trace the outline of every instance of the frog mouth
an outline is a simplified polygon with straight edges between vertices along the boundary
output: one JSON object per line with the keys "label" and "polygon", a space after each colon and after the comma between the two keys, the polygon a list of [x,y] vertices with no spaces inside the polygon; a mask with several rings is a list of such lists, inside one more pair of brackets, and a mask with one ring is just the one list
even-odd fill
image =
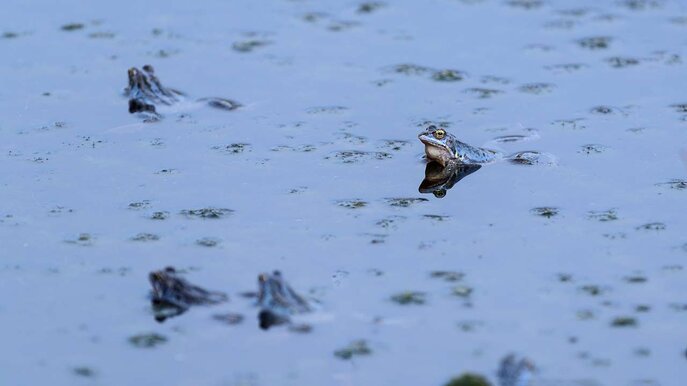
{"label": "frog mouth", "polygon": [[452,158],[454,157],[453,153],[445,144],[438,142],[426,137],[421,135],[419,138],[421,142],[425,145],[425,153],[432,158],[438,158],[445,157]]}

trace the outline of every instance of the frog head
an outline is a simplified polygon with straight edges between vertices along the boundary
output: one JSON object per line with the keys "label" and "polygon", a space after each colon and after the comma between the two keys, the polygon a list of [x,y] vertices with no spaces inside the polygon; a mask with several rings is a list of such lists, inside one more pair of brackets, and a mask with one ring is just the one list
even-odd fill
{"label": "frog head", "polygon": [[443,166],[446,166],[450,160],[458,159],[456,147],[457,139],[451,134],[444,129],[431,125],[418,135],[418,137],[425,146],[425,152],[428,159],[438,162]]}

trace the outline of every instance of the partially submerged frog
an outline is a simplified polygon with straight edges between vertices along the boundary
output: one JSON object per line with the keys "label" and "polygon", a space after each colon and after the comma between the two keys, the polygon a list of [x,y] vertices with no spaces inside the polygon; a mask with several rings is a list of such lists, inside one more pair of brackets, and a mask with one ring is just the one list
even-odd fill
{"label": "partially submerged frog", "polygon": [[501,154],[494,150],[475,147],[459,141],[456,137],[449,133],[444,129],[431,125],[417,136],[425,146],[425,152],[428,159],[435,161],[444,166],[451,162],[457,162],[465,164],[482,164],[491,162],[497,159]]}
{"label": "partially submerged frog", "polygon": [[[487,164],[498,160],[505,159],[515,164],[528,165],[555,165],[556,161],[554,156],[550,154],[533,151],[521,151],[505,157],[500,151],[484,148],[471,146],[458,140],[455,136],[449,133],[444,129],[431,125],[427,129],[421,132],[418,137],[425,146],[425,154],[428,160],[437,162],[443,166],[455,163],[460,164],[472,165]],[[507,138],[517,138],[520,140],[531,138],[527,136],[510,136]],[[502,140],[499,142],[512,142],[511,140],[507,141]]]}
{"label": "partially submerged frog", "polygon": [[261,329],[267,329],[272,326],[290,323],[292,315],[311,311],[311,307],[304,297],[295,292],[287,282],[283,278],[279,271],[275,271],[271,274],[267,273],[263,273],[258,276],[258,298],[257,303],[260,308],[258,318]]}
{"label": "partially submerged frog", "polygon": [[426,164],[425,176],[419,187],[419,193],[433,193],[435,197],[442,198],[446,195],[447,191],[453,187],[458,182],[465,177],[475,172],[481,168],[481,165],[462,164],[451,162],[444,166],[437,162],[432,161]]}
{"label": "partially submerged frog", "polygon": [[[133,67],[128,70],[128,85],[124,91],[124,95],[129,98],[129,113],[140,113],[146,121],[158,121],[161,117],[156,107],[165,106],[170,106],[182,101],[185,99],[185,95],[176,89],[165,87],[155,75],[155,71],[151,65],[145,65],[140,69]],[[213,107],[225,110],[234,110],[242,105],[237,102],[229,99],[212,97],[214,98],[202,98],[198,100],[204,102]]]}
{"label": "partially submerged frog", "polygon": [[185,312],[193,305],[206,305],[217,304],[228,300],[227,295],[221,292],[213,291],[209,291],[190,283],[185,279],[181,277],[173,267],[166,267],[165,269],[149,273],[149,280],[152,287],[151,300],[156,320],[162,322],[167,318],[177,316]]}

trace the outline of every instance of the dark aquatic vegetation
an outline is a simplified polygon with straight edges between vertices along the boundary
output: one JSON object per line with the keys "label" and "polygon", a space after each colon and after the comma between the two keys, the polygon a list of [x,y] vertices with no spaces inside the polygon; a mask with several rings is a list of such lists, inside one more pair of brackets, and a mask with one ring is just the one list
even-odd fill
{"label": "dark aquatic vegetation", "polygon": [[548,70],[549,70],[557,72],[562,72],[571,73],[588,67],[588,65],[580,63],[563,63],[565,64],[549,65],[544,67]]}
{"label": "dark aquatic vegetation", "polygon": [[412,64],[401,64],[391,67],[390,71],[406,75],[423,75],[429,72],[434,71],[431,68],[423,66]]}
{"label": "dark aquatic vegetation", "polygon": [[220,146],[213,146],[212,149],[223,153],[230,154],[239,154],[247,151],[250,152],[251,150],[251,145],[246,143],[232,143],[232,144]]}
{"label": "dark aquatic vegetation", "polygon": [[395,207],[406,208],[418,203],[429,201],[425,198],[415,198],[409,197],[411,198],[388,198],[385,200],[390,206]]}
{"label": "dark aquatic vegetation", "polygon": [[618,216],[615,209],[611,209],[604,211],[591,211],[587,214],[588,219],[603,222],[613,221],[618,220]]}
{"label": "dark aquatic vegetation", "polygon": [[588,144],[581,146],[580,151],[579,149],[578,153],[590,155],[593,154],[600,154],[606,151],[607,147],[603,145],[599,144]]}
{"label": "dark aquatic vegetation", "polygon": [[541,0],[510,0],[505,3],[512,7],[517,8],[521,8],[527,10],[531,10],[539,8],[543,6],[545,1]]}
{"label": "dark aquatic vegetation", "polygon": [[94,377],[97,375],[96,371],[89,367],[84,366],[80,366],[80,367],[73,368],[73,373],[76,375],[83,377],[88,377],[86,378]]}
{"label": "dark aquatic vegetation", "polygon": [[611,57],[606,59],[606,61],[611,67],[618,68],[623,68],[632,66],[640,64],[640,62],[638,59],[630,57],[621,57],[615,56],[617,57]]}
{"label": "dark aquatic vegetation", "polygon": [[441,70],[435,71],[432,75],[432,79],[436,81],[445,82],[449,82],[460,81],[465,78],[465,74],[461,71],[449,69]]}
{"label": "dark aquatic vegetation", "polygon": [[616,109],[612,107],[600,105],[601,106],[595,106],[589,111],[595,114],[599,114],[606,115],[614,113]]}
{"label": "dark aquatic vegetation", "polygon": [[495,95],[503,93],[503,90],[484,88],[479,87],[475,87],[473,88],[469,88],[465,90],[464,89],[464,93],[470,94],[480,99],[486,99],[490,98]]}
{"label": "dark aquatic vegetation", "polygon": [[525,93],[538,95],[551,92],[555,86],[551,84],[547,83],[528,83],[518,87],[518,91]]}
{"label": "dark aquatic vegetation", "polygon": [[391,296],[391,300],[396,303],[400,305],[420,305],[425,304],[426,300],[426,294],[422,292],[414,291],[405,291]]}
{"label": "dark aquatic vegetation", "polygon": [[210,248],[211,247],[215,247],[221,243],[221,240],[216,238],[208,237],[203,237],[203,238],[196,240],[196,245],[197,245]]}
{"label": "dark aquatic vegetation", "polygon": [[275,271],[271,274],[265,273],[258,275],[258,299],[257,303],[260,308],[258,316],[260,329],[268,329],[274,325],[290,324],[292,315],[311,311],[311,307],[304,297],[295,292],[285,280],[279,271]]}
{"label": "dark aquatic vegetation", "polygon": [[325,157],[328,161],[329,159],[336,160],[340,162],[345,164],[349,164],[356,163],[368,160],[384,160],[392,158],[392,154],[386,152],[366,151],[352,150],[347,151],[340,151],[336,152],[331,155]]}
{"label": "dark aquatic vegetation", "polygon": [[156,241],[160,239],[158,235],[150,233],[139,233],[130,239],[133,241],[138,241],[143,242]]}
{"label": "dark aquatic vegetation", "polygon": [[[143,117],[146,122],[156,121],[162,118],[156,108],[160,106],[170,106],[182,101],[184,99],[184,95],[181,91],[163,86],[159,79],[156,77],[154,69],[151,65],[144,65],[140,71],[137,67],[133,67],[128,70],[128,84],[123,93],[129,98],[129,113],[138,113]],[[239,103],[232,100],[221,98],[202,98],[200,100],[215,108],[231,111],[241,106]]]}
{"label": "dark aquatic vegetation", "polygon": [[179,275],[173,267],[168,267],[163,270],[151,272],[149,275],[149,280],[152,287],[151,300],[155,314],[155,319],[161,322],[170,317],[177,316],[185,312],[193,305],[208,305],[217,304],[228,300],[228,296],[221,292],[209,291],[190,283]]}
{"label": "dark aquatic vegetation", "polygon": [[622,0],[619,4],[631,10],[638,11],[655,8],[659,8],[664,5],[664,0]]}
{"label": "dark aquatic vegetation", "polygon": [[239,41],[232,44],[232,49],[238,52],[245,53],[252,52],[256,48],[262,47],[271,44],[271,42],[266,40],[247,40],[243,41]]}
{"label": "dark aquatic vegetation", "polygon": [[672,189],[680,190],[684,190],[687,189],[687,180],[679,179],[673,179],[667,182],[656,184],[658,186],[666,186]]}
{"label": "dark aquatic vegetation", "polygon": [[368,14],[386,6],[387,5],[383,2],[371,1],[370,2],[366,2],[362,3],[358,6],[357,13],[364,14]]}
{"label": "dark aquatic vegetation", "polygon": [[369,204],[365,201],[357,199],[353,199],[351,200],[341,200],[336,202],[336,205],[343,208],[352,209],[358,209],[363,208]]}
{"label": "dark aquatic vegetation", "polygon": [[624,317],[618,317],[614,318],[611,322],[611,326],[614,327],[618,328],[627,327],[635,327],[639,326],[637,320],[633,317],[628,317],[622,316]]}
{"label": "dark aquatic vegetation", "polygon": [[448,271],[434,271],[430,273],[430,278],[440,279],[449,282],[456,282],[462,280],[465,276],[464,272]]}
{"label": "dark aquatic vegetation", "polygon": [[538,207],[537,208],[533,208],[530,212],[535,215],[543,217],[550,218],[559,214],[559,209],[554,207]]}
{"label": "dark aquatic vegetation", "polygon": [[580,39],[576,42],[580,45],[580,47],[592,50],[596,50],[605,49],[609,48],[612,38],[607,36],[596,36],[590,37]]}
{"label": "dark aquatic vegetation", "polygon": [[63,25],[61,28],[61,30],[71,32],[69,31],[74,31],[82,29],[85,27],[84,24],[80,23],[68,23],[70,24]]}
{"label": "dark aquatic vegetation", "polygon": [[224,323],[230,325],[235,325],[239,324],[244,320],[244,316],[240,314],[234,313],[227,313],[223,314],[217,314],[213,315],[213,319]]}
{"label": "dark aquatic vegetation", "polygon": [[219,219],[228,215],[229,215],[235,211],[230,209],[224,208],[217,208],[210,207],[206,208],[183,210],[179,213],[188,217],[193,217],[205,219]]}
{"label": "dark aquatic vegetation", "polygon": [[356,356],[362,356],[371,355],[372,351],[365,340],[357,340],[352,342],[347,346],[334,352],[334,355],[339,358],[345,360],[351,359]]}
{"label": "dark aquatic vegetation", "polygon": [[638,230],[657,231],[661,231],[666,229],[666,225],[664,223],[658,222],[654,222],[650,223],[644,224],[635,228]]}
{"label": "dark aquatic vegetation", "polygon": [[513,353],[503,358],[500,364],[497,374],[499,382],[499,386],[525,386],[529,385],[534,374],[535,368],[534,364],[526,358],[517,358]]}
{"label": "dark aquatic vegetation", "polygon": [[609,290],[606,288],[604,288],[597,285],[591,284],[587,285],[584,285],[580,287],[579,286],[579,290],[591,296],[597,296],[605,294]]}
{"label": "dark aquatic vegetation", "polygon": [[165,336],[155,333],[150,333],[146,334],[141,334],[130,337],[128,340],[133,346],[140,348],[152,348],[159,345],[167,342],[168,340]]}
{"label": "dark aquatic vegetation", "polygon": [[444,166],[437,162],[432,161],[426,165],[425,176],[418,189],[420,193],[431,193],[438,198],[443,198],[450,189],[457,183],[465,177],[479,170],[483,166],[479,165],[474,165],[454,163],[450,163]]}
{"label": "dark aquatic vegetation", "polygon": [[166,220],[169,216],[169,212],[165,211],[156,211],[151,214],[150,219],[155,220]]}

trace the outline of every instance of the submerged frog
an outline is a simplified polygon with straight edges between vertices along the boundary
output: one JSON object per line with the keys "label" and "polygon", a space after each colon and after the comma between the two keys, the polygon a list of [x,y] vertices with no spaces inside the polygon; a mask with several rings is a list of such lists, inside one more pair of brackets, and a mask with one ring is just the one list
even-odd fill
{"label": "submerged frog", "polygon": [[213,291],[209,291],[190,283],[179,275],[173,267],[166,267],[165,269],[149,273],[149,280],[152,287],[151,300],[156,320],[163,321],[167,318],[177,316],[185,312],[193,305],[206,305],[217,304],[228,300],[227,295],[221,292]]}
{"label": "submerged frog", "polygon": [[[515,164],[529,165],[542,164],[551,165],[555,164],[555,159],[552,155],[535,151],[523,151],[507,156],[496,150],[471,146],[458,140],[455,136],[449,133],[444,129],[431,125],[427,129],[421,132],[418,137],[425,146],[425,153],[428,160],[437,162],[443,166],[446,166],[451,163],[474,165],[491,163],[501,159],[505,159]],[[530,138],[525,136],[511,136],[508,138],[518,138],[525,139]],[[502,140],[499,142],[513,142]]]}
{"label": "submerged frog", "polygon": [[431,161],[426,165],[425,176],[419,187],[419,193],[433,193],[435,197],[442,198],[446,195],[447,191],[453,187],[458,182],[465,177],[475,172],[481,168],[482,165],[462,164],[451,162],[444,166],[437,162]]}
{"label": "submerged frog", "polygon": [[292,315],[311,311],[311,307],[304,297],[295,292],[291,287],[284,279],[279,271],[275,271],[271,274],[265,273],[258,275],[258,305],[261,309],[258,316],[260,327],[265,330],[272,326],[290,323]]}
{"label": "submerged frog", "polygon": [[[141,70],[135,67],[128,69],[128,85],[124,91],[124,95],[129,98],[129,112],[142,114],[146,121],[158,121],[161,117],[156,106],[170,106],[185,100],[185,95],[181,91],[163,86],[155,74],[154,68],[150,65],[144,65]],[[241,106],[241,104],[233,100],[221,98],[202,98],[197,101],[205,102],[213,107],[225,110],[234,110]]]}

